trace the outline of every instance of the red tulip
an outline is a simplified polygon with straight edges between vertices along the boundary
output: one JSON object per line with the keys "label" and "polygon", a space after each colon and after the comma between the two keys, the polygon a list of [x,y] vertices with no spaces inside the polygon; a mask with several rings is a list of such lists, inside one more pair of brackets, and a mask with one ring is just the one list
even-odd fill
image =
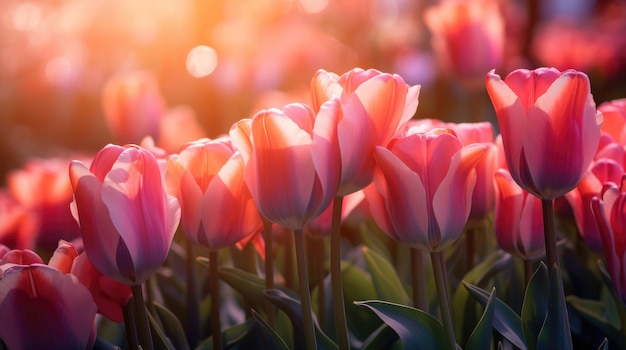
{"label": "red tulip", "polygon": [[384,206],[370,206],[371,210],[384,207],[390,221],[381,225],[383,229],[391,224],[393,229],[386,232],[397,240],[430,252],[440,251],[458,239],[467,221],[471,208],[471,200],[476,178],[474,167],[486,152],[486,146],[479,144],[463,146],[460,140],[449,129],[437,129],[429,132],[409,135],[390,144],[388,148],[376,147],[375,157],[381,173],[375,179],[376,186],[384,202]]}
{"label": "red tulip", "polygon": [[373,69],[365,70],[356,68],[340,76],[321,70],[317,71],[312,80],[313,104],[315,110],[319,110],[323,103],[335,97],[339,98],[343,115],[336,120],[335,124],[339,146],[341,169],[341,176],[337,195],[343,196],[363,188],[372,182],[375,165],[373,153],[376,146],[385,146],[391,139],[414,115],[418,104],[420,86],[409,87],[400,76],[381,72]]}
{"label": "red tulip", "polygon": [[246,164],[244,175],[252,196],[261,214],[269,220],[292,229],[301,229],[326,209],[337,191],[339,168],[338,149],[334,125],[340,116],[339,102],[335,99],[321,105],[317,117],[309,106],[302,104],[289,104],[281,110],[275,109],[263,110],[255,114],[252,120],[243,120],[234,125],[230,133],[242,155]]}
{"label": "red tulip", "polygon": [[606,263],[617,294],[621,297],[623,304],[626,305],[626,271],[624,268],[626,261],[626,174],[621,179],[619,186],[611,182],[605,184],[601,196],[594,197],[591,202],[592,208],[600,234]]}
{"label": "red tulip", "polygon": [[14,249],[35,249],[39,221],[34,214],[17,201],[5,190],[0,190],[0,243]]}
{"label": "red tulip", "polygon": [[603,115],[604,122],[601,128],[603,132],[608,132],[619,145],[626,146],[626,98],[603,102],[598,108],[598,109]]}
{"label": "red tulip", "polygon": [[168,183],[168,191],[177,196],[181,207],[183,231],[192,242],[214,249],[230,246],[259,230],[262,225],[261,219],[244,180],[244,163],[241,155],[235,148],[230,139],[224,138],[215,140],[203,139],[189,143],[182,147],[178,154],[170,156],[167,161],[166,179]]}
{"label": "red tulip", "polygon": [[180,218],[180,208],[175,197],[168,195],[163,186],[161,172],[157,160],[151,152],[136,146],[126,146],[108,145],[97,154],[89,169],[80,161],[73,161],[70,166],[70,177],[75,197],[74,207],[81,227],[85,251],[96,268],[104,274],[116,280],[129,285],[137,285],[143,283],[164,262]]}
{"label": "red tulip", "polygon": [[516,182],[527,191],[545,200],[557,198],[572,190],[578,184],[594,157],[600,137],[601,114],[596,115],[595,103],[590,92],[589,78],[583,73],[571,70],[561,72],[552,68],[541,68],[533,71],[525,70],[517,70],[509,74],[504,81],[492,71],[486,77],[487,90],[495,109],[502,136],[503,145],[508,168]]}
{"label": "red tulip", "polygon": [[443,65],[443,71],[471,86],[477,86],[486,72],[502,65],[504,50],[504,22],[496,1],[482,0],[471,0],[469,1],[446,1],[427,9],[424,14],[424,20],[433,35],[433,48]]}
{"label": "red tulip", "polygon": [[509,253],[526,260],[534,260],[545,254],[545,245],[543,224],[542,205],[541,200],[535,196],[531,195],[516,184],[508,171],[500,168],[495,174],[494,181],[496,186],[495,229],[496,237],[501,248]]}

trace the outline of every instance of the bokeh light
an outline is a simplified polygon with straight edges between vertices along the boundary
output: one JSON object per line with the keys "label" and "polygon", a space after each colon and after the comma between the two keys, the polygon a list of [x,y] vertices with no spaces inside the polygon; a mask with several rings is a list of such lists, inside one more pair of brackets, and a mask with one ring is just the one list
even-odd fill
{"label": "bokeh light", "polygon": [[193,77],[200,78],[210,75],[216,69],[218,62],[217,52],[211,47],[204,45],[200,45],[191,49],[187,56],[186,63],[187,70]]}

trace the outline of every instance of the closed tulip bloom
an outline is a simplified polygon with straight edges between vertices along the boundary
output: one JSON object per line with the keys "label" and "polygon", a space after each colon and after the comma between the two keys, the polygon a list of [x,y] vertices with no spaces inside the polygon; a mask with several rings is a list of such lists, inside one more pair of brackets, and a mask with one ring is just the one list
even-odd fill
{"label": "closed tulip bloom", "polygon": [[508,171],[500,168],[494,175],[494,181],[496,186],[495,231],[497,240],[501,248],[511,254],[526,260],[534,260],[545,254],[545,246],[541,200],[525,191],[515,183]]}
{"label": "closed tulip bloom", "polygon": [[621,180],[619,185],[610,182],[605,184],[601,196],[594,197],[591,202],[593,211],[600,234],[606,263],[614,286],[624,305],[626,305],[626,271],[624,267],[626,264],[626,209],[626,175],[624,175]]}
{"label": "closed tulip bloom", "polygon": [[139,147],[130,145],[126,146],[107,145],[95,156],[89,169],[80,161],[72,161],[69,171],[75,198],[73,209],[81,228],[85,252],[96,268],[104,274],[120,282],[130,285],[139,285],[146,281],[163,263],[167,255],[180,218],[180,208],[175,197],[167,194],[163,185],[161,171],[154,155],[148,151]]}
{"label": "closed tulip bloom", "polygon": [[486,151],[486,146],[479,144],[463,146],[460,140],[449,129],[438,129],[425,133],[413,134],[392,143],[388,148],[377,146],[375,156],[380,172],[374,181],[385,203],[384,207],[394,230],[387,233],[397,240],[430,252],[436,252],[444,249],[458,239],[467,221],[471,208],[471,200],[476,180],[475,166]]}
{"label": "closed tulip bloom", "polygon": [[242,155],[246,164],[244,174],[247,185],[260,213],[269,220],[292,229],[301,229],[325,210],[333,199],[337,189],[339,169],[338,148],[334,126],[341,113],[337,99],[334,99],[322,105],[316,116],[309,106],[302,104],[292,104],[285,106],[282,110],[276,109],[263,110],[255,114],[252,120],[243,120],[234,125],[230,133]]}
{"label": "closed tulip bloom", "polygon": [[339,145],[341,172],[340,182],[337,195],[343,196],[363,188],[372,182],[375,165],[373,153],[376,146],[385,146],[392,138],[414,116],[418,103],[420,85],[408,86],[400,76],[381,72],[373,69],[366,70],[355,68],[340,76],[323,70],[317,71],[312,80],[313,108],[317,111],[323,103],[335,97],[340,100],[342,115],[335,124]]}
{"label": "closed tulip bloom", "polygon": [[178,154],[168,157],[167,164],[166,179],[168,183],[168,191],[178,197],[182,214],[181,219],[183,230],[188,238],[193,242],[211,249],[217,249],[233,245],[261,228],[262,223],[256,207],[244,180],[244,163],[241,155],[236,149],[228,137],[214,140],[203,139],[189,143],[182,147]]}
{"label": "closed tulip bloom", "polygon": [[503,80],[492,71],[486,76],[486,86],[495,110],[500,128],[506,161],[512,177],[525,190],[545,200],[550,200],[561,196],[573,189],[579,182],[593,159],[598,146],[600,135],[601,114],[596,114],[595,103],[591,94],[589,79],[584,73],[572,70],[561,72],[553,68],[540,68],[533,71],[521,69],[512,72]]}

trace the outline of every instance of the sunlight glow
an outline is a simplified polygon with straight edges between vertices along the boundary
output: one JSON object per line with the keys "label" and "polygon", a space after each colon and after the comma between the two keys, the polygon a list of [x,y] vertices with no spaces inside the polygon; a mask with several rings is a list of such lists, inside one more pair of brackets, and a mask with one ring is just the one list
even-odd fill
{"label": "sunlight glow", "polygon": [[193,48],[187,55],[186,64],[187,70],[193,77],[200,78],[208,76],[214,71],[217,66],[218,60],[216,51],[212,47],[201,45]]}
{"label": "sunlight glow", "polygon": [[306,12],[309,13],[318,13],[322,11],[326,8],[328,4],[328,0],[300,0],[301,5]]}

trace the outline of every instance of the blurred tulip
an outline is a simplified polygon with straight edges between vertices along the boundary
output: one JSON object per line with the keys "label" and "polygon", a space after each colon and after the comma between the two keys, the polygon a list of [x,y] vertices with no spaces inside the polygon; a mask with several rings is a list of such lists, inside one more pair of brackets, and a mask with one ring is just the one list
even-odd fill
{"label": "blurred tulip", "polygon": [[601,196],[603,185],[608,182],[619,183],[624,172],[624,167],[613,159],[602,158],[594,162],[577,187],[565,195],[565,197],[572,208],[576,225],[588,248],[596,252],[602,252],[602,242],[598,227],[591,208],[591,200],[595,197]]}
{"label": "blurred tulip", "polygon": [[601,196],[594,197],[591,201],[592,209],[598,228],[602,242],[606,264],[615,289],[623,304],[626,305],[626,271],[624,268],[626,261],[626,180],[626,174],[621,179],[619,185],[611,182],[606,183],[602,191]]}
{"label": "blurred tulip", "polygon": [[[89,292],[74,276],[52,266],[44,265],[40,257],[33,252],[13,250],[7,253],[0,261],[0,296],[0,336],[9,349],[92,349],[96,335],[95,321],[96,307]],[[62,244],[57,257],[64,255],[72,249],[71,245]],[[53,266],[64,258],[51,261]],[[65,264],[58,264],[61,268]]]}
{"label": "blurred tulip", "polygon": [[70,177],[75,197],[73,204],[74,213],[81,227],[85,251],[96,268],[109,277],[128,285],[140,285],[164,262],[180,218],[180,208],[175,197],[168,195],[163,186],[161,173],[158,162],[152,153],[137,146],[127,146],[107,145],[96,155],[89,169],[79,161],[73,161],[70,165]]}
{"label": "blurred tulip", "polygon": [[341,174],[337,196],[344,196],[367,186],[372,180],[375,167],[373,153],[376,146],[385,146],[398,131],[412,118],[416,111],[420,89],[419,85],[409,87],[400,76],[381,72],[373,69],[366,70],[355,68],[340,76],[318,69],[312,80],[313,107],[317,112],[325,102],[335,97],[340,99],[342,114],[336,121],[335,126],[339,145]]}
{"label": "blurred tulip", "polygon": [[159,91],[157,79],[149,72],[138,71],[112,77],[105,84],[102,94],[102,101],[105,117],[116,142],[122,144],[139,143],[146,135],[158,139],[161,119],[164,107],[164,101]]}
{"label": "blurred tulip", "polygon": [[325,103],[320,107],[317,117],[309,106],[302,104],[290,104],[280,109],[263,110],[255,114],[252,120],[244,120],[237,123],[232,127],[230,134],[240,151],[246,164],[244,174],[246,182],[260,213],[269,220],[292,229],[301,229],[326,209],[337,191],[340,163],[335,125],[340,117],[341,110],[337,100],[333,99]]}
{"label": "blurred tulip", "polygon": [[604,121],[603,125],[601,126],[601,130],[610,134],[617,143],[623,146],[626,146],[626,98],[603,102],[597,109],[602,113]]}
{"label": "blurred tulip", "polygon": [[380,226],[390,228],[387,233],[397,240],[426,251],[433,252],[441,251],[459,238],[467,221],[471,208],[471,200],[476,180],[475,166],[487,151],[485,145],[477,144],[464,146],[450,129],[436,129],[429,132],[409,135],[390,144],[389,148],[377,147],[375,157],[381,173],[374,180],[384,202],[384,206],[375,206],[370,209],[385,208],[387,215],[381,214],[382,217],[388,216],[389,222]]}
{"label": "blurred tulip", "polygon": [[67,167],[71,159],[62,157],[44,159],[36,158],[30,159],[22,168],[14,170],[7,175],[7,187],[13,197],[18,202],[31,213],[30,220],[35,220],[28,225],[36,226],[36,239],[35,243],[38,248],[50,252],[54,251],[60,239],[69,240],[80,237],[80,230],[69,209],[69,205],[72,201],[72,187],[67,175]]}
{"label": "blurred tulip", "polygon": [[504,53],[504,21],[497,1],[485,0],[471,0],[467,1],[445,1],[427,9],[424,14],[424,19],[433,36],[433,48],[443,66],[443,71],[470,87],[476,87],[480,85],[483,77],[489,70],[501,67]]}
{"label": "blurred tulip", "polygon": [[511,73],[503,80],[492,71],[487,74],[486,79],[487,90],[495,109],[502,136],[504,151],[509,171],[517,183],[525,190],[543,199],[550,200],[561,196],[573,189],[579,182],[593,159],[598,146],[600,135],[601,114],[596,114],[595,103],[591,94],[589,80],[584,73],[571,70],[561,72],[552,68],[540,68],[533,71],[521,69]]}
{"label": "blurred tulip", "polygon": [[158,146],[163,149],[169,154],[175,153],[183,145],[189,142],[205,137],[205,133],[198,121],[196,115],[191,107],[185,106],[179,106],[166,111],[161,121],[160,128],[160,133],[158,137]]}
{"label": "blurred tulip", "polygon": [[183,229],[188,239],[195,243],[215,250],[233,245],[260,229],[263,224],[244,180],[244,163],[240,153],[236,150],[230,139],[223,138],[214,140],[204,139],[188,143],[181,148],[179,154],[168,157],[166,176],[168,191],[177,197],[181,206],[181,220]]}
{"label": "blurred tulip", "polygon": [[494,181],[496,190],[495,225],[495,234],[501,248],[511,254],[525,260],[535,260],[545,254],[545,247],[542,208],[541,200],[525,191],[517,185],[507,170],[501,169],[494,174]]}
{"label": "blurred tulip", "polygon": [[12,249],[35,249],[35,245],[37,236],[37,230],[39,226],[38,220],[24,206],[19,203],[5,190],[0,190],[0,244],[5,245]]}

